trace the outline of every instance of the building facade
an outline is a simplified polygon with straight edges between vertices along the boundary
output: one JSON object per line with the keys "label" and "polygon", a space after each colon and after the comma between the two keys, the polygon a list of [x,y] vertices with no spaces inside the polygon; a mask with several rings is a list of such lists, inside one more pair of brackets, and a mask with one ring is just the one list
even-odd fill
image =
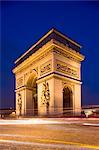
{"label": "building facade", "polygon": [[13,70],[14,75],[15,73],[16,90],[15,88],[16,98],[16,114],[19,115],[32,115],[30,116],[38,115],[42,116],[43,115],[65,114],[71,112],[69,113],[74,113],[79,114],[81,109],[81,61],[85,60],[84,59],[84,55],[80,54],[80,50],[81,46],[77,43],[72,40],[55,29],[52,29],[46,34],[35,44],[25,53],[18,59],[15,62],[15,67]]}

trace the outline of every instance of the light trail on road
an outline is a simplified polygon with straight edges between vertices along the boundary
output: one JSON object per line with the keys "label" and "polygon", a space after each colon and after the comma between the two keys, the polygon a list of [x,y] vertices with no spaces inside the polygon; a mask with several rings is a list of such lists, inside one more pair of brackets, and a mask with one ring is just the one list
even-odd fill
{"label": "light trail on road", "polygon": [[28,124],[57,124],[62,122],[54,121],[50,121],[39,119],[28,119],[26,120],[0,120],[0,125],[15,125]]}
{"label": "light trail on road", "polygon": [[89,123],[83,123],[83,125],[88,126],[99,127],[99,124],[95,124]]}
{"label": "light trail on road", "polygon": [[63,120],[58,120],[54,119],[56,120],[52,119],[53,120],[49,119],[51,120],[47,119],[46,120],[44,119],[39,119],[36,118],[32,119],[24,119],[10,120],[0,120],[0,125],[27,125],[38,124],[42,125],[40,124],[78,124],[82,125],[87,126],[99,127],[99,126],[98,122],[97,124],[92,123],[88,123],[84,122],[82,123],[78,120],[79,121],[73,120],[75,121],[70,120],[69,121],[67,117],[66,119],[68,120],[63,119],[65,120],[61,119]]}
{"label": "light trail on road", "polygon": [[60,121],[50,120],[45,119],[47,120],[41,119],[21,119],[17,120],[0,120],[0,125],[15,125],[28,124],[67,124],[78,123],[74,121],[68,122],[70,121],[64,121],[66,120],[62,121],[64,120]]}

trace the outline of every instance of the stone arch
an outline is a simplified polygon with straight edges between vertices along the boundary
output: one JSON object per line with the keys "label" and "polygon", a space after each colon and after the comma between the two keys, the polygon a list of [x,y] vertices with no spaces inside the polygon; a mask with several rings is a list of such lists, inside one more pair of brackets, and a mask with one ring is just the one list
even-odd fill
{"label": "stone arch", "polygon": [[63,112],[64,116],[66,114],[72,114],[73,106],[73,94],[72,90],[70,86],[65,86],[63,89]]}
{"label": "stone arch", "polygon": [[30,76],[28,76],[26,83],[26,88],[30,90],[31,92],[31,96],[29,100],[28,98],[28,102],[30,99],[31,103],[31,106],[32,104],[31,109],[33,109],[32,112],[33,110],[33,115],[37,115],[38,113],[38,101],[37,94],[38,96],[37,91],[38,93],[37,86],[37,81],[36,83],[37,79],[37,75],[35,71],[31,73]]}
{"label": "stone arch", "polygon": [[37,78],[36,76],[32,74],[33,75],[30,75],[26,83],[27,88],[28,87],[32,87],[31,88],[35,87],[36,82]]}
{"label": "stone arch", "polygon": [[33,87],[33,82],[36,82],[33,80],[37,79],[37,73],[34,69],[30,74],[29,72],[27,76],[26,77],[25,82],[26,86],[31,87]]}

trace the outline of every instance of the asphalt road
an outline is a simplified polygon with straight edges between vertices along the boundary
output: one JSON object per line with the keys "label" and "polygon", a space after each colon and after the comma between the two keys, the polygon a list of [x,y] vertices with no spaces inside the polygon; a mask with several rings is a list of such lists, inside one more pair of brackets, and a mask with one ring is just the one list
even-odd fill
{"label": "asphalt road", "polygon": [[22,120],[0,120],[0,150],[2,149],[3,150],[66,150],[64,149],[71,150],[84,150],[95,149],[99,149],[99,127],[91,126],[84,126],[83,123],[86,123],[99,124],[99,120],[95,121],[97,120],[90,121],[92,120],[76,120],[56,119],[26,119]]}

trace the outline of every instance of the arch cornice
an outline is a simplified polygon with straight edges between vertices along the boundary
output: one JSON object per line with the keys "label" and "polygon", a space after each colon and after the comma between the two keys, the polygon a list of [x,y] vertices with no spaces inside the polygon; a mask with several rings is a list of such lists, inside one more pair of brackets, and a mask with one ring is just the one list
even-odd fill
{"label": "arch cornice", "polygon": [[53,44],[53,40],[52,40],[46,44],[41,48],[30,56],[19,65],[13,69],[13,73],[15,73],[15,74],[21,71],[21,70],[25,70],[24,69],[35,64],[42,59],[48,55],[50,54],[48,53],[51,53],[54,46]]}
{"label": "arch cornice", "polygon": [[82,82],[78,80],[72,79],[70,77],[62,76],[54,72],[50,73],[42,77],[37,79],[37,83],[40,83],[45,81],[45,79],[48,80],[52,78],[54,78],[59,79],[63,81],[63,83],[67,83],[67,82],[72,84],[76,83],[74,84],[82,84]]}
{"label": "arch cornice", "polygon": [[[54,52],[55,52],[57,53],[60,52],[60,54],[68,54],[69,59],[73,59],[73,60],[76,60],[77,62],[80,62],[84,60],[85,56],[78,52],[73,49],[72,49],[64,45],[65,45],[55,40],[53,40],[54,47],[56,47],[54,48]],[[65,55],[67,57],[67,55]],[[55,49],[55,48],[57,48]],[[70,56],[70,57],[69,56]]]}
{"label": "arch cornice", "polygon": [[20,87],[16,89],[15,88],[15,92],[19,92],[26,89],[30,90],[34,90],[33,89],[32,87],[27,87],[29,86],[25,85]]}
{"label": "arch cornice", "polygon": [[15,73],[15,74],[20,71],[23,70],[28,67],[32,65],[33,64],[34,66],[34,64],[42,59],[48,55],[50,54],[48,53],[52,53],[54,52],[64,56],[72,60],[79,62],[79,63],[84,60],[84,56],[78,52],[77,52],[74,50],[66,46],[65,46],[61,43],[57,41],[52,39],[52,40],[47,43],[41,48],[30,56],[19,65],[13,69],[13,73]]}

